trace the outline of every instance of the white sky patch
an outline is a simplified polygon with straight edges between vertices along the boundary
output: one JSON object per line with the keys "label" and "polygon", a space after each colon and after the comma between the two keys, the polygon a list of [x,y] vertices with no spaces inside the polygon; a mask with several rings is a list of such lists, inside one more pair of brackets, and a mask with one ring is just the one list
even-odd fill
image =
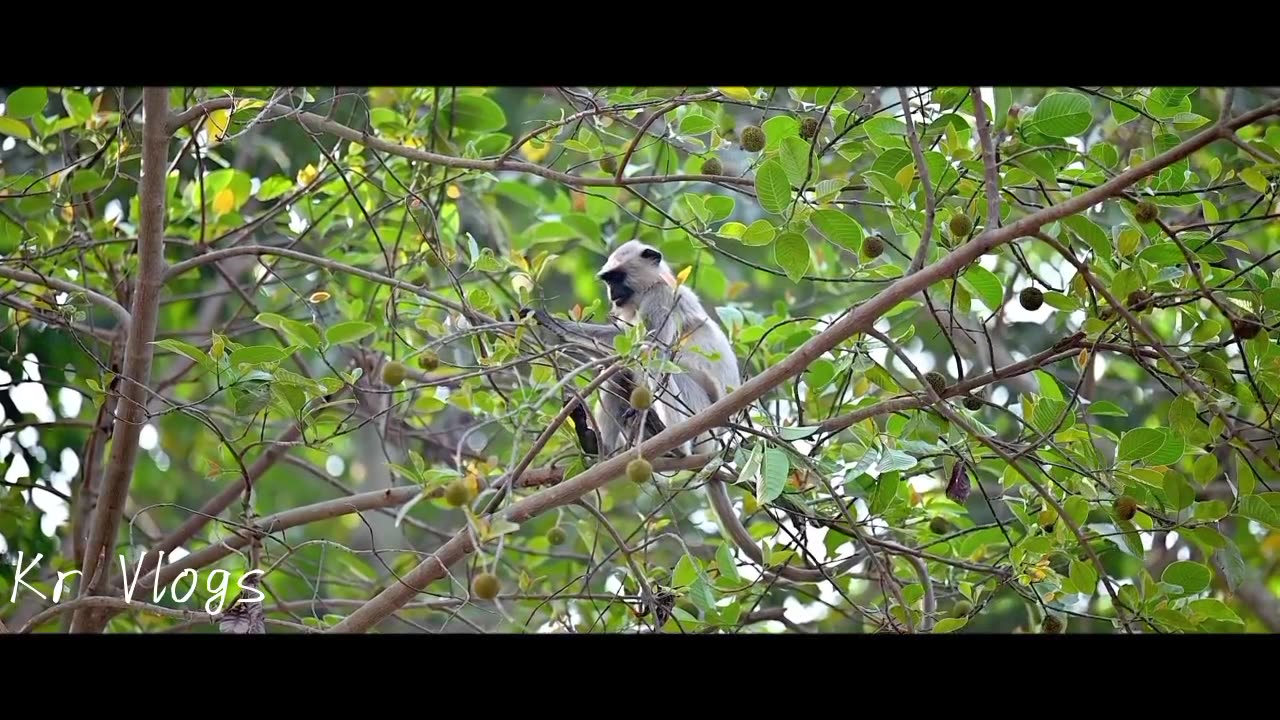
{"label": "white sky patch", "polygon": [[139,437],[139,446],[142,450],[151,451],[157,447],[158,439],[158,433],[153,425],[147,424],[141,429]]}
{"label": "white sky patch", "polygon": [[345,469],[345,463],[342,458],[336,455],[330,455],[326,460],[325,467],[326,471],[332,476],[336,477],[341,476]]}
{"label": "white sky patch", "polygon": [[60,388],[57,396],[61,414],[65,417],[71,418],[78,417],[83,404],[83,395],[70,388]]}

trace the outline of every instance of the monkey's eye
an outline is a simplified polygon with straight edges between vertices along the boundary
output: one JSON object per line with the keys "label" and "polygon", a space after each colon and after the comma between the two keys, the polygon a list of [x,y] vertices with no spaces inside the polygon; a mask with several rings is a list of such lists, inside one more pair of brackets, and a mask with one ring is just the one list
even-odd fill
{"label": "monkey's eye", "polygon": [[657,251],[650,248],[646,248],[641,253],[642,258],[656,262],[660,261],[662,259],[662,255]]}

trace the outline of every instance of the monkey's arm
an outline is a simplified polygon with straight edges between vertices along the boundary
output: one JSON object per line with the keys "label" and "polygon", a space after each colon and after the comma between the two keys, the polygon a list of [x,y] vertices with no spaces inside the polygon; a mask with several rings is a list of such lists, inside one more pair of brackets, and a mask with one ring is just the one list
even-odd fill
{"label": "monkey's arm", "polygon": [[522,317],[532,314],[539,325],[545,328],[553,334],[562,339],[584,339],[612,345],[613,339],[622,332],[621,328],[612,324],[600,324],[556,319],[549,313],[541,309],[522,311]]}

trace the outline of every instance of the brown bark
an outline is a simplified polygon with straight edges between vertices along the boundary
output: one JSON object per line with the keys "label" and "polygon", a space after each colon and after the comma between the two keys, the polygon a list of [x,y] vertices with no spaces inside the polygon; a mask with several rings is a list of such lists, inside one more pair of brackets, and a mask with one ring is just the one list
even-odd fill
{"label": "brown bark", "polygon": [[[167,87],[145,88],[142,174],[140,193],[140,229],[137,247],[139,262],[137,281],[134,289],[131,316],[111,450],[86,548],[80,597],[98,595],[108,584],[119,525],[137,458],[140,432],[146,420],[147,386],[150,381],[160,296],[165,267],[163,245],[166,214],[166,172],[169,135],[166,128],[169,104]],[[77,612],[72,623],[72,632],[101,632],[102,624],[85,609]]]}

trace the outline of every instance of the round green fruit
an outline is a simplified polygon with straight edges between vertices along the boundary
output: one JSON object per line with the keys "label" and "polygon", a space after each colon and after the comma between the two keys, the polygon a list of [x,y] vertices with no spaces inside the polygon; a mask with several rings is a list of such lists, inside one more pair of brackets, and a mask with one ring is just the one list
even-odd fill
{"label": "round green fruit", "polygon": [[1136,207],[1134,211],[1134,216],[1140,223],[1149,223],[1154,221],[1158,218],[1159,211],[1156,205],[1149,201],[1141,201]]}
{"label": "round green fruit", "polygon": [[949,228],[953,237],[958,238],[966,237],[973,230],[973,221],[966,215],[958,214],[951,217],[949,224]]}
{"label": "round green fruit", "polygon": [[1035,287],[1026,287],[1019,293],[1019,301],[1022,307],[1029,311],[1036,311],[1043,305],[1044,299],[1043,292]]}
{"label": "round green fruit", "polygon": [[800,136],[804,139],[811,139],[816,136],[819,128],[819,124],[817,119],[810,117],[806,117],[801,123],[799,131]]}
{"label": "round green fruit", "polygon": [[628,463],[626,471],[628,479],[635,483],[639,484],[647,482],[652,476],[652,466],[650,462],[642,458],[636,458]]}
{"label": "round green fruit", "polygon": [[984,404],[981,399],[975,396],[969,395],[964,398],[963,403],[965,408],[971,411],[977,411],[981,409]]}
{"label": "round green fruit", "polygon": [[878,257],[884,252],[885,246],[883,239],[877,235],[872,235],[865,238],[862,248],[864,256],[874,259]]}
{"label": "round green fruit", "polygon": [[600,169],[609,174],[613,174],[617,172],[617,160],[612,156],[606,156],[600,159],[599,163]]}
{"label": "round green fruit", "polygon": [[945,377],[940,373],[936,371],[931,371],[925,375],[925,379],[932,388],[936,394],[940,395],[945,391],[947,384]]}
{"label": "round green fruit", "polygon": [[633,408],[640,411],[647,410],[652,406],[653,397],[651,392],[645,385],[637,385],[633,390],[630,396],[630,403]]}
{"label": "round green fruit", "polygon": [[754,153],[762,151],[766,144],[766,137],[764,131],[758,126],[751,125],[744,128],[740,134],[741,147],[748,152]]}
{"label": "round green fruit", "polygon": [[393,387],[400,385],[407,378],[407,368],[403,363],[396,361],[392,361],[383,366],[382,373],[382,380],[385,385]]}
{"label": "round green fruit", "polygon": [[723,175],[723,166],[721,161],[717,157],[712,157],[705,160],[702,165],[702,174],[707,175]]}
{"label": "round green fruit", "polygon": [[951,528],[950,522],[945,518],[941,516],[934,516],[929,523],[929,530],[935,534],[942,535],[947,533]]}
{"label": "round green fruit", "polygon": [[497,597],[501,588],[501,584],[496,575],[489,573],[481,573],[474,578],[472,585],[472,592],[477,597],[486,600],[491,600]]}
{"label": "round green fruit", "polygon": [[1124,495],[1115,500],[1114,508],[1117,516],[1125,521],[1132,520],[1136,513],[1137,507],[1137,503],[1136,499],[1128,495]]}
{"label": "round green fruit", "polygon": [[548,530],[546,534],[546,538],[550,546],[558,546],[563,544],[567,538],[567,534],[563,528],[556,526]]}
{"label": "round green fruit", "polygon": [[469,503],[472,499],[471,489],[466,481],[462,479],[451,481],[446,487],[445,494],[445,499],[448,504],[453,507],[460,507]]}

